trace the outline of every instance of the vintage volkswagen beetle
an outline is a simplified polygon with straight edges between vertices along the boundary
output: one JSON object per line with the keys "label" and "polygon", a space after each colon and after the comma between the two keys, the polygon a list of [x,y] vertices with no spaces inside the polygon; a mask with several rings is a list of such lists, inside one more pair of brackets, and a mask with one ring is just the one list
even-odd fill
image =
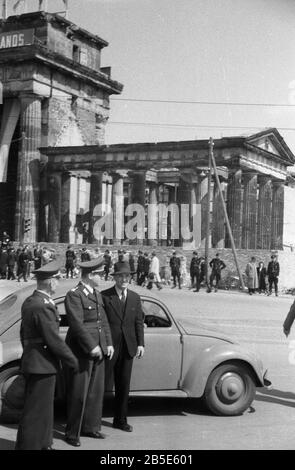
{"label": "vintage volkswagen beetle", "polygon": [[[195,398],[202,397],[208,407],[214,414],[228,416],[242,414],[254,400],[255,388],[269,385],[261,360],[254,354],[221,333],[207,329],[196,320],[192,321],[176,320],[176,315],[172,315],[167,306],[170,296],[161,291],[161,296],[156,297],[148,295],[146,290],[136,288],[141,297],[145,314],[145,336],[146,352],[143,358],[134,362],[131,385],[131,395],[168,396]],[[0,301],[0,420],[7,422],[17,422],[23,405],[24,380],[19,373],[19,367],[22,350],[19,338],[21,305],[27,296],[31,294],[35,286],[31,285],[8,295]],[[62,280],[54,297],[61,317],[60,334],[64,337],[67,330],[67,321],[63,302],[65,294],[78,281]],[[63,376],[61,373],[57,383],[56,400],[62,399],[65,393]],[[107,391],[111,391],[113,385],[107,379]],[[161,299],[166,298],[165,305]]]}

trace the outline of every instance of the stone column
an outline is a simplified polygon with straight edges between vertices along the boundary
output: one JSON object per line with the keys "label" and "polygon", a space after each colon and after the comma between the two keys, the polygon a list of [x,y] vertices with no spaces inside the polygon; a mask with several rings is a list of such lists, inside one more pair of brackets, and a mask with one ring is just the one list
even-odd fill
{"label": "stone column", "polygon": [[[231,169],[229,173],[227,191],[227,211],[229,219],[236,248],[241,248],[241,218],[242,196],[242,171],[239,169]],[[226,229],[225,248],[231,247],[229,235]]]}
{"label": "stone column", "polygon": [[259,186],[258,205],[257,230],[257,249],[264,249],[269,250],[271,245],[271,219],[272,221],[271,212],[272,188],[271,177],[262,175],[258,177]]}
{"label": "stone column", "polygon": [[[220,192],[217,184],[214,177],[213,203],[212,214],[212,247],[217,248],[224,248],[225,228],[225,221],[224,212],[222,204]],[[221,182],[222,192],[224,198],[224,184],[225,183]]]}
{"label": "stone column", "polygon": [[242,229],[242,248],[247,249],[256,249],[256,234],[257,212],[257,173],[253,172],[248,172],[243,174],[244,191],[243,192],[243,206]]}
{"label": "stone column", "polygon": [[62,187],[61,188],[61,225],[60,238],[60,242],[65,243],[69,243],[70,239],[69,238],[69,232],[71,223],[70,222],[70,201],[71,179],[71,172],[63,172],[62,174],[61,183]]}
{"label": "stone column", "polygon": [[206,172],[203,172],[199,175],[200,181],[197,186],[197,192],[196,196],[197,200],[197,203],[201,205],[201,246],[204,247],[205,245],[206,234],[206,230],[207,224],[206,226],[207,215],[208,193],[208,178],[205,173]]}
{"label": "stone column", "polygon": [[89,219],[88,242],[91,244],[97,241],[94,235],[93,231],[94,225],[97,219],[97,216],[95,216],[95,210],[98,205],[102,205],[103,202],[102,197],[103,172],[103,171],[94,171],[91,173],[90,184],[90,191],[89,214]]}
{"label": "stone column", "polygon": [[271,232],[271,249],[275,249],[280,250],[283,248],[283,226],[284,204],[284,183],[280,181],[273,181],[272,202],[272,209]]}
{"label": "stone column", "polygon": [[[145,198],[146,176],[146,171],[131,171],[130,175],[132,179],[131,188],[131,203],[140,205],[145,211]],[[141,234],[140,237],[133,240],[130,240],[130,244],[136,244],[142,245],[146,234]],[[144,224],[145,220],[141,220],[141,227],[137,229],[144,228]],[[134,218],[131,215],[130,219]]]}
{"label": "stone column", "polygon": [[123,176],[119,173],[113,173],[112,176],[112,201],[113,219],[113,223],[114,237],[113,244],[121,244],[124,237],[124,193],[123,189],[124,185]]}
{"label": "stone column", "polygon": [[56,243],[60,242],[61,216],[61,173],[54,173],[48,176],[48,200],[49,204],[48,223],[48,242]]}
{"label": "stone column", "polygon": [[[26,96],[21,95],[20,128],[22,138],[19,149],[17,176],[16,201],[15,228],[15,240],[21,240],[26,243],[36,242],[38,237],[39,215],[40,169],[40,155],[39,148],[41,144],[41,98],[33,95]],[[24,219],[30,219],[30,231],[24,233]]]}
{"label": "stone column", "polygon": [[157,210],[158,198],[158,184],[154,182],[150,182],[149,185],[149,199],[148,222],[148,229],[150,229],[150,225],[153,229],[155,234],[155,238],[149,238],[149,233],[148,236],[148,244],[153,247],[158,240],[159,238],[159,232],[158,227],[159,229],[158,219],[159,215]]}

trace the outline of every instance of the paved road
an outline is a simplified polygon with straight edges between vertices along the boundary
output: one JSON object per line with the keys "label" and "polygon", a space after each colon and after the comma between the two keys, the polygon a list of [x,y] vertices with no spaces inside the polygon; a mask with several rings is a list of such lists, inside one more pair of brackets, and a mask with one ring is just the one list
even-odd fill
{"label": "paved road", "polygon": [[[130,405],[130,422],[134,427],[134,433],[126,433],[112,428],[112,400],[106,400],[103,422],[103,430],[107,435],[107,440],[94,441],[88,438],[81,438],[82,444],[81,449],[111,450],[160,449],[172,450],[191,449],[258,449],[262,450],[279,449],[295,449],[295,327],[287,341],[282,332],[282,323],[293,301],[292,297],[267,297],[263,295],[250,296],[246,294],[234,292],[221,292],[208,294],[203,291],[196,293],[185,290],[180,291],[164,288],[158,295],[165,301],[172,302],[178,318],[184,317],[193,319],[196,317],[209,326],[222,330],[259,354],[269,372],[269,377],[273,384],[273,390],[258,389],[253,406],[241,417],[216,417],[209,414],[199,401],[192,401],[184,399],[142,398],[132,398]],[[1,425],[0,430],[0,449],[13,449],[16,432],[16,425]],[[64,417],[61,411],[57,417],[55,432],[55,449],[76,450],[63,442]]]}

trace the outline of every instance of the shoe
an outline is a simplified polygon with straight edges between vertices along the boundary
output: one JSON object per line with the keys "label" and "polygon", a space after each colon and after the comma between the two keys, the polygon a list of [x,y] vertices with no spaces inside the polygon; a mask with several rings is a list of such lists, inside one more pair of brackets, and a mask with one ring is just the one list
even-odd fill
{"label": "shoe", "polygon": [[113,427],[119,429],[123,430],[121,431],[131,432],[133,431],[133,427],[130,425],[126,423],[124,424],[117,423],[113,423]]}
{"label": "shoe", "polygon": [[81,432],[81,436],[88,437],[96,439],[105,439],[106,437],[106,435],[100,432]]}
{"label": "shoe", "polygon": [[75,447],[79,447],[81,444],[78,438],[71,438],[66,436],[65,438],[65,442],[66,442],[70,445]]}
{"label": "shoe", "polygon": [[42,448],[41,450],[57,450],[53,448],[54,447],[49,446],[49,447]]}
{"label": "shoe", "polygon": [[174,285],[171,287],[172,289],[176,288],[176,285]]}
{"label": "shoe", "polygon": [[278,296],[278,293],[276,293],[275,296]]}
{"label": "shoe", "polygon": [[272,293],[270,292],[266,295],[270,296]]}
{"label": "shoe", "polygon": [[196,289],[192,292],[199,292],[199,289]]}

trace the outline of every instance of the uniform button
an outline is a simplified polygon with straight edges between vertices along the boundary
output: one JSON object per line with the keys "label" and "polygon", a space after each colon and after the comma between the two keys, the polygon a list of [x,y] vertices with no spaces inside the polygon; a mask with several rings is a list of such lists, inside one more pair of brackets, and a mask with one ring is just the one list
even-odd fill
{"label": "uniform button", "polygon": [[43,348],[46,349],[47,349],[47,345],[44,345]]}

